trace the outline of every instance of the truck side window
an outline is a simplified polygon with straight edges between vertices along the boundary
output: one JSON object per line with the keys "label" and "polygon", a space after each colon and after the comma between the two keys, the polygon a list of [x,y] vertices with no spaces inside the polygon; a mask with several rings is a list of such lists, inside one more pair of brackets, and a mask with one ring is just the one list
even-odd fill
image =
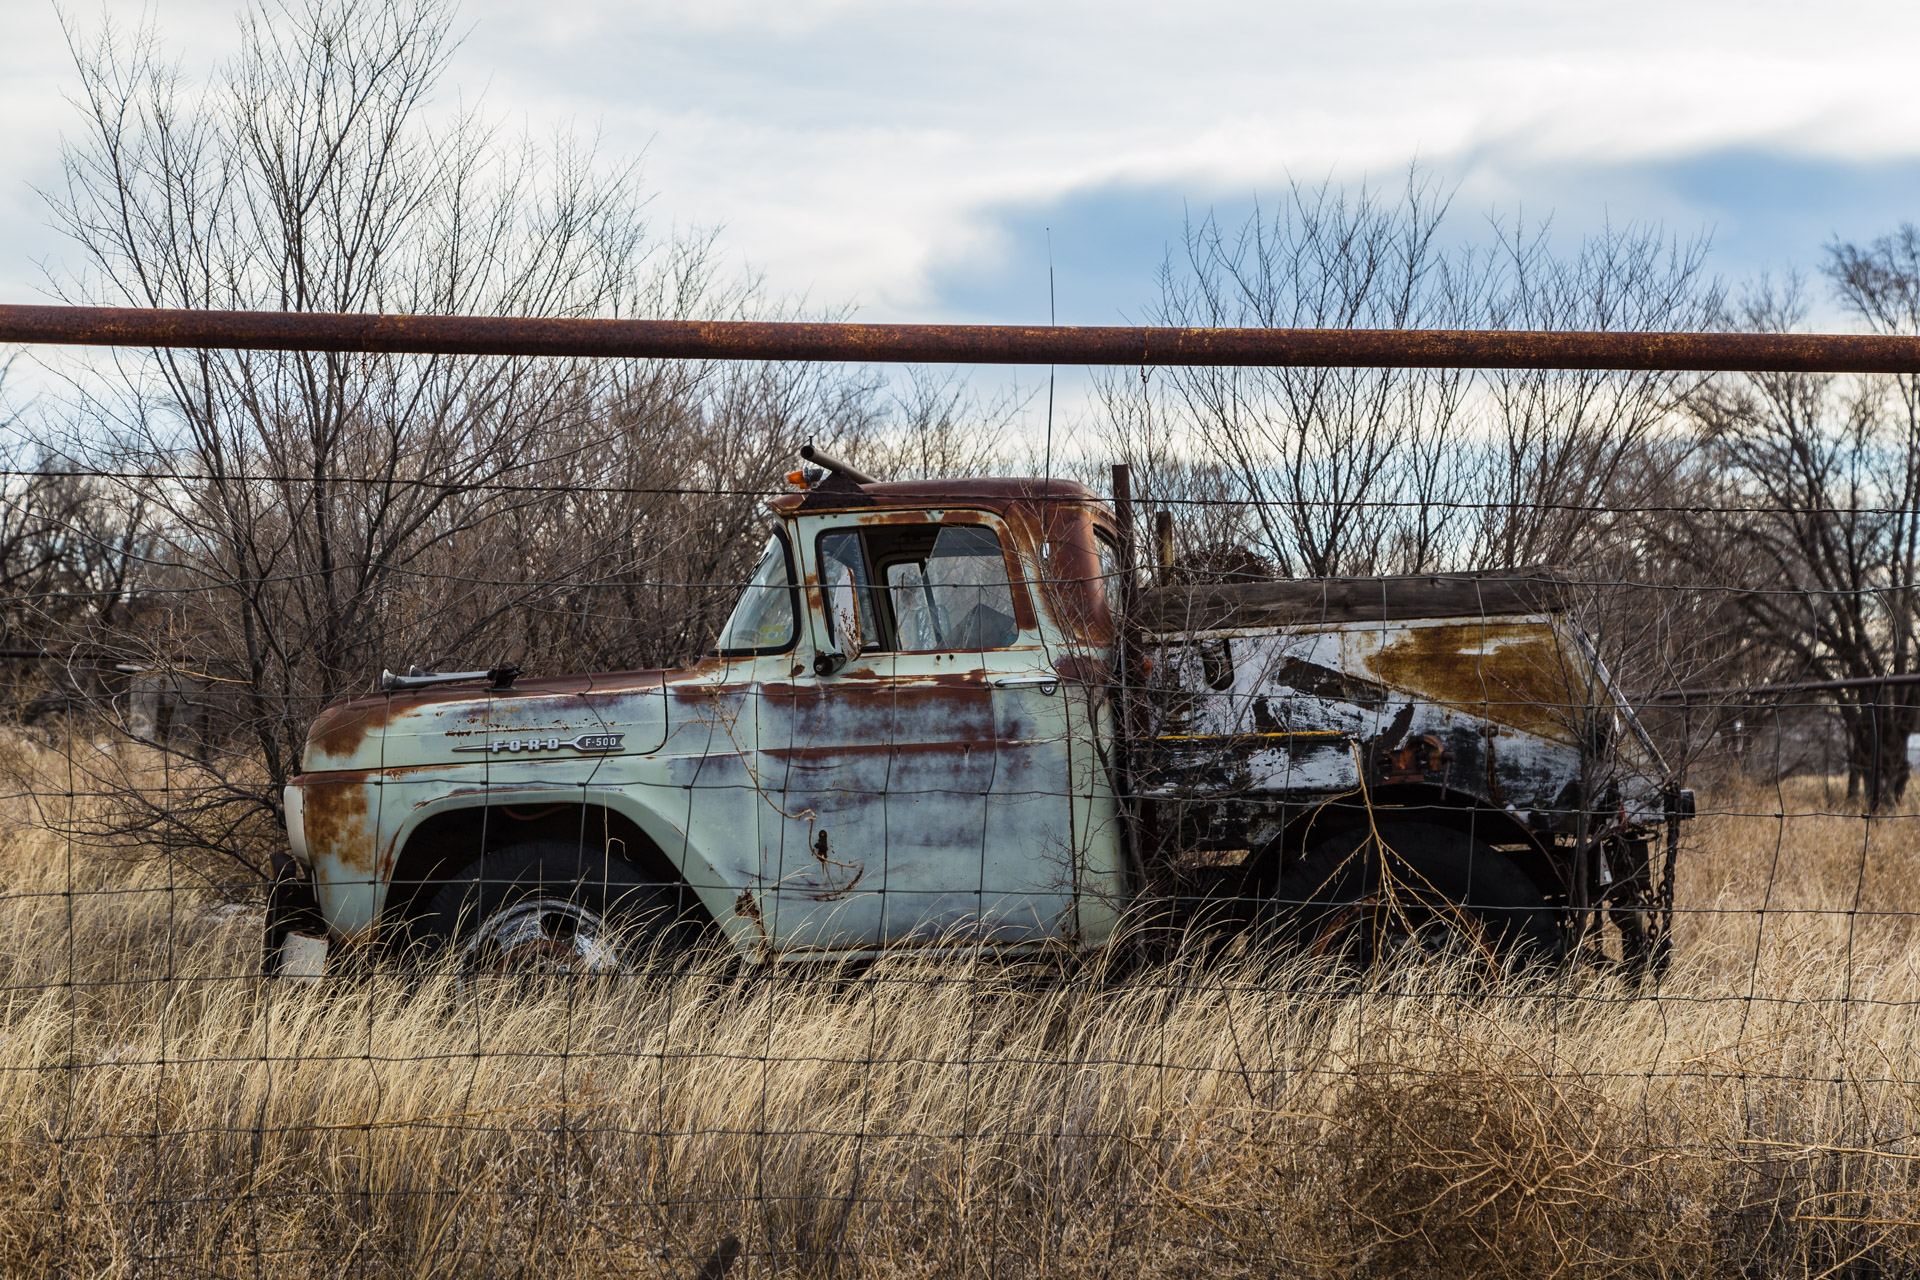
{"label": "truck side window", "polygon": [[1103,531],[1096,531],[1096,544],[1100,566],[1101,586],[1110,617],[1117,627],[1121,614],[1123,576],[1119,550]]}
{"label": "truck side window", "polygon": [[740,598],[722,630],[715,649],[722,655],[741,655],[784,651],[794,644],[796,612],[786,542],[776,533],[768,544]]}
{"label": "truck side window", "polygon": [[939,629],[934,620],[933,607],[923,573],[923,561],[910,561],[890,565],[887,570],[887,580],[902,649],[910,651],[936,650],[940,648]]}
{"label": "truck side window", "polygon": [[867,563],[858,530],[840,530],[822,533],[818,545],[818,561],[830,635],[834,644],[850,657],[864,651],[882,650],[888,647],[876,617]]}
{"label": "truck side window", "polygon": [[957,651],[1005,648],[1017,643],[1018,635],[1011,589],[999,540],[992,530],[978,525],[942,525],[926,557],[888,563],[885,575],[902,650]]}

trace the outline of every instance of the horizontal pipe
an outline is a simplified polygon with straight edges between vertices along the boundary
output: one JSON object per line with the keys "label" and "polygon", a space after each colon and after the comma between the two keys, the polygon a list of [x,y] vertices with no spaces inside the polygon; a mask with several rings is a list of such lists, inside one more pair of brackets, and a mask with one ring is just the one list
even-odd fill
{"label": "horizontal pipe", "polygon": [[0,305],[0,343],[437,354],[734,360],[1190,366],[1283,366],[1920,373],[1920,338],[1876,335],[1804,334],[1277,329],[872,324],[479,317],[176,310]]}

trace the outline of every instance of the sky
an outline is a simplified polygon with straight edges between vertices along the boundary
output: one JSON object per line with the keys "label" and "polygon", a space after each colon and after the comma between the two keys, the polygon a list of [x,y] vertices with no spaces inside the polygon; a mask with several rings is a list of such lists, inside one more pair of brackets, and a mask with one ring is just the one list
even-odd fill
{"label": "sky", "polygon": [[[1455,231],[1470,236],[1489,213],[1552,219],[1558,241],[1611,222],[1656,222],[1679,235],[1712,234],[1711,268],[1731,279],[1816,266],[1829,240],[1871,238],[1920,215],[1920,98],[1911,81],[1920,10],[1914,3],[1624,0],[1601,4],[1438,0],[1374,3],[1080,0],[709,0],[671,5],[643,0],[468,0],[459,15],[466,32],[443,91],[533,129],[595,134],[609,159],[641,158],[658,226],[721,226],[724,252],[762,275],[771,293],[884,321],[1046,321],[1049,258],[1061,324],[1143,320],[1158,266],[1187,219],[1213,211],[1235,219],[1295,181],[1394,185],[1415,160],[1454,191]],[[8,19],[0,70],[0,299],[34,302],[66,250],[34,189],[57,180],[61,133],[75,131],[74,79],[56,7],[45,0],[0,0]],[[204,70],[233,47],[236,0],[72,1],[66,13],[80,29],[150,19],[190,72]]]}

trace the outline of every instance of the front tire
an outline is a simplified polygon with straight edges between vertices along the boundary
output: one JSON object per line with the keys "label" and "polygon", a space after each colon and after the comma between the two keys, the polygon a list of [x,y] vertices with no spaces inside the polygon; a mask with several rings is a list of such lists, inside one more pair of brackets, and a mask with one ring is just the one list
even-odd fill
{"label": "front tire", "polygon": [[450,947],[458,974],[467,978],[490,974],[530,976],[606,976],[633,972],[683,944],[685,928],[672,886],[653,881],[630,863],[607,854],[597,855],[562,841],[534,841],[489,852],[441,885],[414,923],[413,936],[423,944]]}
{"label": "front tire", "polygon": [[1369,966],[1393,960],[1450,953],[1490,960],[1504,967],[1551,961],[1564,949],[1556,917],[1539,888],[1509,858],[1480,840],[1450,828],[1425,823],[1385,822],[1334,835],[1285,869],[1264,906],[1266,936],[1287,952]]}

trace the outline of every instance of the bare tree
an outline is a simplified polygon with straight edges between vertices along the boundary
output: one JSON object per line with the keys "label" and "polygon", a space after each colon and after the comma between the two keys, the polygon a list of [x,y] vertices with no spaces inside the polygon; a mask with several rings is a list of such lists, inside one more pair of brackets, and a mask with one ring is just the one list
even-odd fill
{"label": "bare tree", "polygon": [[[1145,369],[1107,375],[1099,384],[1102,406],[1101,439],[1108,457],[1130,463],[1133,496],[1140,511],[1152,513],[1154,537],[1141,555],[1167,571],[1165,575],[1207,579],[1226,571],[1263,576],[1273,573],[1273,562],[1254,548],[1265,545],[1255,506],[1247,502],[1242,474],[1210,452],[1192,449],[1180,412],[1168,403],[1161,370]],[[1098,490],[1110,481],[1104,459],[1077,476]]]}
{"label": "bare tree", "polygon": [[[1890,510],[1884,536],[1887,584],[1878,600],[1887,617],[1883,642],[1888,668],[1909,671],[1920,658],[1915,632],[1920,626],[1920,376],[1905,374],[1875,381],[1883,388],[1890,382],[1895,404],[1889,419],[1880,422],[1881,482]],[[1824,272],[1842,304],[1877,333],[1920,336],[1920,228],[1906,222],[1894,233],[1863,247],[1842,241],[1830,245]],[[1895,798],[1904,792],[1905,739],[1920,719],[1912,689],[1895,699],[1876,698],[1890,710],[1889,731],[1899,734],[1898,741],[1876,744],[1876,750],[1897,754]]]}
{"label": "bare tree", "polygon": [[[673,660],[706,645],[715,594],[738,573],[755,504],[804,432],[837,442],[866,432],[873,418],[869,381],[792,365],[748,371],[697,365],[337,353],[157,351],[127,356],[73,385],[64,449],[120,485],[120,505],[149,504],[158,541],[137,589],[142,605],[109,639],[146,648],[149,662],[207,688],[212,728],[194,752],[191,792],[151,801],[133,778],[112,779],[145,843],[221,850],[256,866],[277,837],[279,784],[295,769],[308,722],[325,701],[367,683],[383,664]],[[88,265],[55,285],[67,300],[154,307],[582,316],[745,316],[767,310],[752,282],[721,282],[707,238],[657,244],[648,233],[636,170],[608,167],[564,137],[545,147],[507,136],[471,109],[433,118],[428,108],[453,46],[451,5],[441,0],[264,0],[242,14],[240,52],[205,85],[186,84],[148,32],[87,38],[70,27],[86,134],[65,149],[65,181],[46,198]]]}
{"label": "bare tree", "polygon": [[[1248,534],[1279,573],[1317,576],[1475,567],[1585,564],[1606,551],[1610,575],[1626,569],[1615,552],[1628,543],[1617,516],[1652,501],[1667,481],[1659,446],[1695,382],[1679,374],[1607,371],[1283,370],[1175,369],[1147,378],[1108,377],[1102,385],[1111,445],[1131,457],[1141,446],[1214,463],[1241,501]],[[1719,286],[1703,276],[1705,241],[1681,241],[1646,227],[1605,228],[1565,257],[1554,252],[1546,229],[1493,220],[1485,247],[1443,238],[1449,200],[1432,179],[1413,170],[1397,200],[1295,184],[1277,215],[1256,214],[1230,235],[1210,216],[1187,228],[1182,256],[1163,265],[1155,319],[1174,324],[1332,327],[1694,330],[1720,314]]]}
{"label": "bare tree", "polygon": [[938,371],[922,366],[907,366],[888,388],[885,426],[865,443],[862,459],[870,473],[890,478],[978,476],[1017,467],[1010,439],[1020,414],[1033,402],[1035,392],[1012,389],[984,399],[973,382],[957,370]]}
{"label": "bare tree", "polygon": [[[1670,427],[1699,380],[1689,375],[1659,371],[1581,370],[1489,370],[1478,375],[1487,438],[1479,476],[1468,488],[1479,500],[1467,558],[1479,565],[1551,564],[1596,569],[1617,580],[1631,568],[1618,554],[1631,547],[1625,524],[1635,511],[1662,500],[1667,471],[1655,462]],[[1713,325],[1723,306],[1720,285],[1704,275],[1706,240],[1679,241],[1647,226],[1611,227],[1583,239],[1570,257],[1553,253],[1546,226],[1529,233],[1524,224],[1494,222],[1482,325],[1491,329],[1697,332]]]}
{"label": "bare tree", "polygon": [[[1887,381],[1794,374],[1752,374],[1721,380],[1694,401],[1702,439],[1703,489],[1712,495],[1711,537],[1687,539],[1697,560],[1731,585],[1749,626],[1748,647],[1762,652],[1777,679],[1859,679],[1908,674],[1916,670],[1916,508],[1920,503],[1920,439],[1914,428],[1912,389],[1904,379],[1895,384],[1898,409],[1888,412]],[[1920,719],[1911,687],[1868,685],[1833,692],[1849,745],[1850,793],[1864,786],[1867,807],[1879,811],[1902,798],[1909,773],[1904,744]],[[1740,328],[1787,331],[1805,320],[1804,292],[1797,278],[1778,288],[1763,280],[1743,299],[1732,319]],[[1844,299],[1877,324],[1868,271],[1892,244],[1864,251],[1836,245],[1829,266]]]}
{"label": "bare tree", "polygon": [[[1390,562],[1413,571],[1433,566],[1445,544],[1458,443],[1451,439],[1469,380],[1463,372],[1310,368],[1235,369],[1185,368],[1164,371],[1161,416],[1178,414],[1183,435],[1236,478],[1264,554],[1283,574],[1332,575],[1370,572]],[[1473,266],[1445,253],[1437,238],[1449,202],[1434,182],[1414,170],[1396,202],[1363,188],[1354,197],[1330,186],[1291,186],[1279,211],[1269,217],[1258,209],[1233,233],[1209,216],[1186,228],[1181,259],[1164,264],[1152,317],[1158,323],[1188,326],[1374,328],[1458,328],[1474,313],[1480,287]],[[1151,385],[1108,380],[1109,416],[1126,416],[1116,397],[1154,394]]]}
{"label": "bare tree", "polygon": [[7,650],[4,684],[9,693],[8,706],[22,719],[107,690],[98,661],[62,651],[63,641],[126,622],[132,611],[135,580],[152,555],[151,504],[136,490],[126,495],[22,433],[5,395],[10,362],[0,365],[0,403],[10,410],[0,422],[0,649]]}

